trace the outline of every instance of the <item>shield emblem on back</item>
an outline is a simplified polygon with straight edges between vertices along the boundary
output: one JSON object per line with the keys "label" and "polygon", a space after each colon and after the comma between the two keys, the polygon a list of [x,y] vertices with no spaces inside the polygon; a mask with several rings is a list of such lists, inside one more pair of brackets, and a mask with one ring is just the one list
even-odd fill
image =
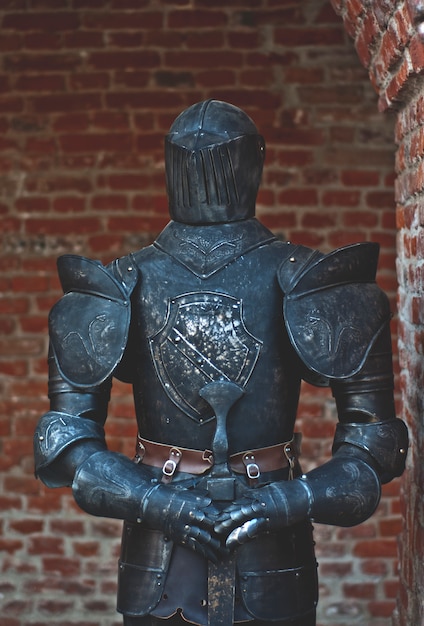
{"label": "shield emblem on back", "polygon": [[199,390],[211,381],[224,380],[235,383],[242,387],[246,385],[252,373],[258,358],[262,343],[249,332],[245,325],[243,318],[242,301],[225,294],[209,292],[201,292],[180,295],[169,300],[167,318],[164,326],[157,334],[149,338],[151,352],[158,377],[167,395],[183,412],[196,421],[205,422],[213,417],[209,405],[199,396]]}

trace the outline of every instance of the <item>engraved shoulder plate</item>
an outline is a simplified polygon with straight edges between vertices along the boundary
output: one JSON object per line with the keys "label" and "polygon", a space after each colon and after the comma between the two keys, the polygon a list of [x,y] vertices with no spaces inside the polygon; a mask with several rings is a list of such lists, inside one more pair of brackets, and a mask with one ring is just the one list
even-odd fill
{"label": "engraved shoulder plate", "polygon": [[[72,255],[59,258],[58,264],[61,281],[66,293],[51,310],[49,318],[50,339],[59,371],[63,378],[71,384],[85,388],[100,384],[109,377],[122,357],[126,344],[130,319],[130,303],[129,296],[131,289],[126,285],[114,278],[109,271],[98,262]],[[129,286],[134,287],[136,280],[136,271]]]}
{"label": "engraved shoulder plate", "polygon": [[378,244],[356,244],[335,251],[320,258],[299,275],[284,298],[284,312],[287,329],[292,343],[303,362],[310,370],[328,378],[346,378],[352,376],[361,369],[374,342],[390,318],[389,304],[386,296],[374,282],[378,253]]}

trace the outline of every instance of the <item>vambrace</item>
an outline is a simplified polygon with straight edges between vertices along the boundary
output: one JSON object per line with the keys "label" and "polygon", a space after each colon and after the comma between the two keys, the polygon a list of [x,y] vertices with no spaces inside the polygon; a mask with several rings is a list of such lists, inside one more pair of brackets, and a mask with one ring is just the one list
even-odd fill
{"label": "vambrace", "polygon": [[340,450],[331,460],[297,479],[303,486],[307,493],[309,505],[308,516],[314,522],[345,527],[353,526],[362,523],[373,514],[379,503],[381,492],[381,486],[378,474],[373,467],[358,455],[355,456]]}
{"label": "vambrace", "polygon": [[133,462],[122,454],[109,451],[101,451],[93,454],[82,463],[75,474],[73,485],[73,493],[76,503],[85,511],[91,515],[121,519],[134,523],[143,524],[143,528],[161,531],[170,540],[190,548],[208,559],[215,561],[221,549],[218,539],[212,536],[213,530],[213,519],[217,512],[207,492],[182,486],[159,483],[157,479],[150,476],[146,468]]}
{"label": "vambrace", "polygon": [[81,509],[92,515],[126,520],[132,522],[141,522],[141,504],[148,490],[152,488],[153,484],[157,484],[157,479],[152,479],[155,483],[151,482],[144,469],[120,453],[104,450],[92,455],[84,461],[76,471],[72,487],[75,500]]}
{"label": "vambrace", "polygon": [[215,528],[216,532],[225,537],[227,547],[231,549],[255,537],[262,532],[272,532],[308,520],[319,523],[344,527],[354,526],[363,522],[373,514],[380,500],[381,486],[378,474],[367,460],[366,454],[358,450],[351,454],[351,449],[339,450],[329,462],[291,481],[277,481],[249,491],[242,498],[228,506],[219,516]]}
{"label": "vambrace", "polygon": [[59,457],[78,442],[85,442],[87,452],[93,449],[106,448],[104,430],[102,426],[96,422],[63,412],[55,411],[50,411],[41,417],[34,434],[34,446],[35,474],[47,487],[58,487],[69,486],[72,482],[72,477],[65,465],[60,463]]}

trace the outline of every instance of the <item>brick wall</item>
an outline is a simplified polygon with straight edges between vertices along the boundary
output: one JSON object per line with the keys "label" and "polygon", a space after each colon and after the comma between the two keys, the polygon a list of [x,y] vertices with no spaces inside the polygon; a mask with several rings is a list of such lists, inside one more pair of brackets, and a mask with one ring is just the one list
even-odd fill
{"label": "brick wall", "polygon": [[389,0],[372,3],[349,0],[333,0],[334,9],[342,16],[347,31],[353,39],[360,59],[369,72],[370,78],[379,98],[380,111],[392,110],[396,113],[395,138],[397,146],[396,163],[396,206],[398,232],[399,330],[400,382],[402,393],[402,415],[409,425],[411,436],[411,447],[408,470],[403,479],[402,501],[403,527],[400,544],[400,569],[401,587],[393,622],[397,626],[408,626],[424,623],[424,609],[422,599],[424,584],[423,554],[424,548],[423,486],[424,482],[422,456],[424,433],[422,418],[424,405],[422,386],[424,371],[423,347],[424,343],[424,238],[423,234],[424,216],[423,206],[424,186],[424,138],[423,134],[424,114],[424,8],[422,2],[415,0],[396,2]]}
{"label": "brick wall", "polygon": [[[60,293],[54,262],[59,254],[73,252],[108,261],[150,242],[167,220],[163,172],[162,139],[174,117],[189,104],[207,97],[221,98],[242,107],[254,118],[267,143],[267,161],[257,210],[264,223],[288,239],[325,250],[356,241],[373,240],[381,243],[379,282],[386,289],[396,310],[393,118],[379,114],[377,98],[344,25],[328,1],[253,0],[249,2],[167,0],[6,0],[0,4],[0,234],[0,345],[0,510],[0,581],[2,626],[87,625],[91,626],[121,624],[114,612],[115,574],[121,524],[80,514],[67,490],[47,490],[32,477],[32,435],[37,419],[46,408],[47,313]],[[385,487],[379,510],[370,521],[353,530],[316,526],[321,587],[319,623],[329,625],[355,624],[383,626],[394,608],[397,591],[397,536],[401,527],[398,481]],[[333,401],[327,392],[305,387],[299,422],[304,434],[304,464],[307,469],[327,459],[336,422]],[[124,385],[116,384],[107,427],[109,447],[132,455],[135,428],[130,390]],[[393,322],[394,346],[397,320]]]}

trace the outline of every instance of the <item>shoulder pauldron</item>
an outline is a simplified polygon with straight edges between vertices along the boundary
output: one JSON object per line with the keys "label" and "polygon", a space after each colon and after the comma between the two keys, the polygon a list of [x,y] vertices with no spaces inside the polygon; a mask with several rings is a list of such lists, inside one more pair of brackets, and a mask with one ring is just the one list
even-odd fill
{"label": "shoulder pauldron", "polygon": [[[292,344],[303,362],[310,370],[330,379],[337,379],[350,377],[360,370],[379,334],[390,319],[389,300],[375,283],[379,246],[374,243],[361,243],[338,249],[328,255],[310,256],[298,263],[296,252],[282,264],[279,270],[279,283],[285,294],[284,303],[284,313],[286,325]],[[294,266],[300,267],[296,273]]]}
{"label": "shoulder pauldron", "polygon": [[59,275],[65,294],[51,310],[49,318],[50,339],[59,371],[65,380],[78,387],[91,387],[99,384],[109,377],[121,359],[126,345],[130,318],[130,295],[137,281],[137,270],[130,257],[125,257],[107,268],[97,261],[74,255],[64,255],[58,259],[58,267]]}

